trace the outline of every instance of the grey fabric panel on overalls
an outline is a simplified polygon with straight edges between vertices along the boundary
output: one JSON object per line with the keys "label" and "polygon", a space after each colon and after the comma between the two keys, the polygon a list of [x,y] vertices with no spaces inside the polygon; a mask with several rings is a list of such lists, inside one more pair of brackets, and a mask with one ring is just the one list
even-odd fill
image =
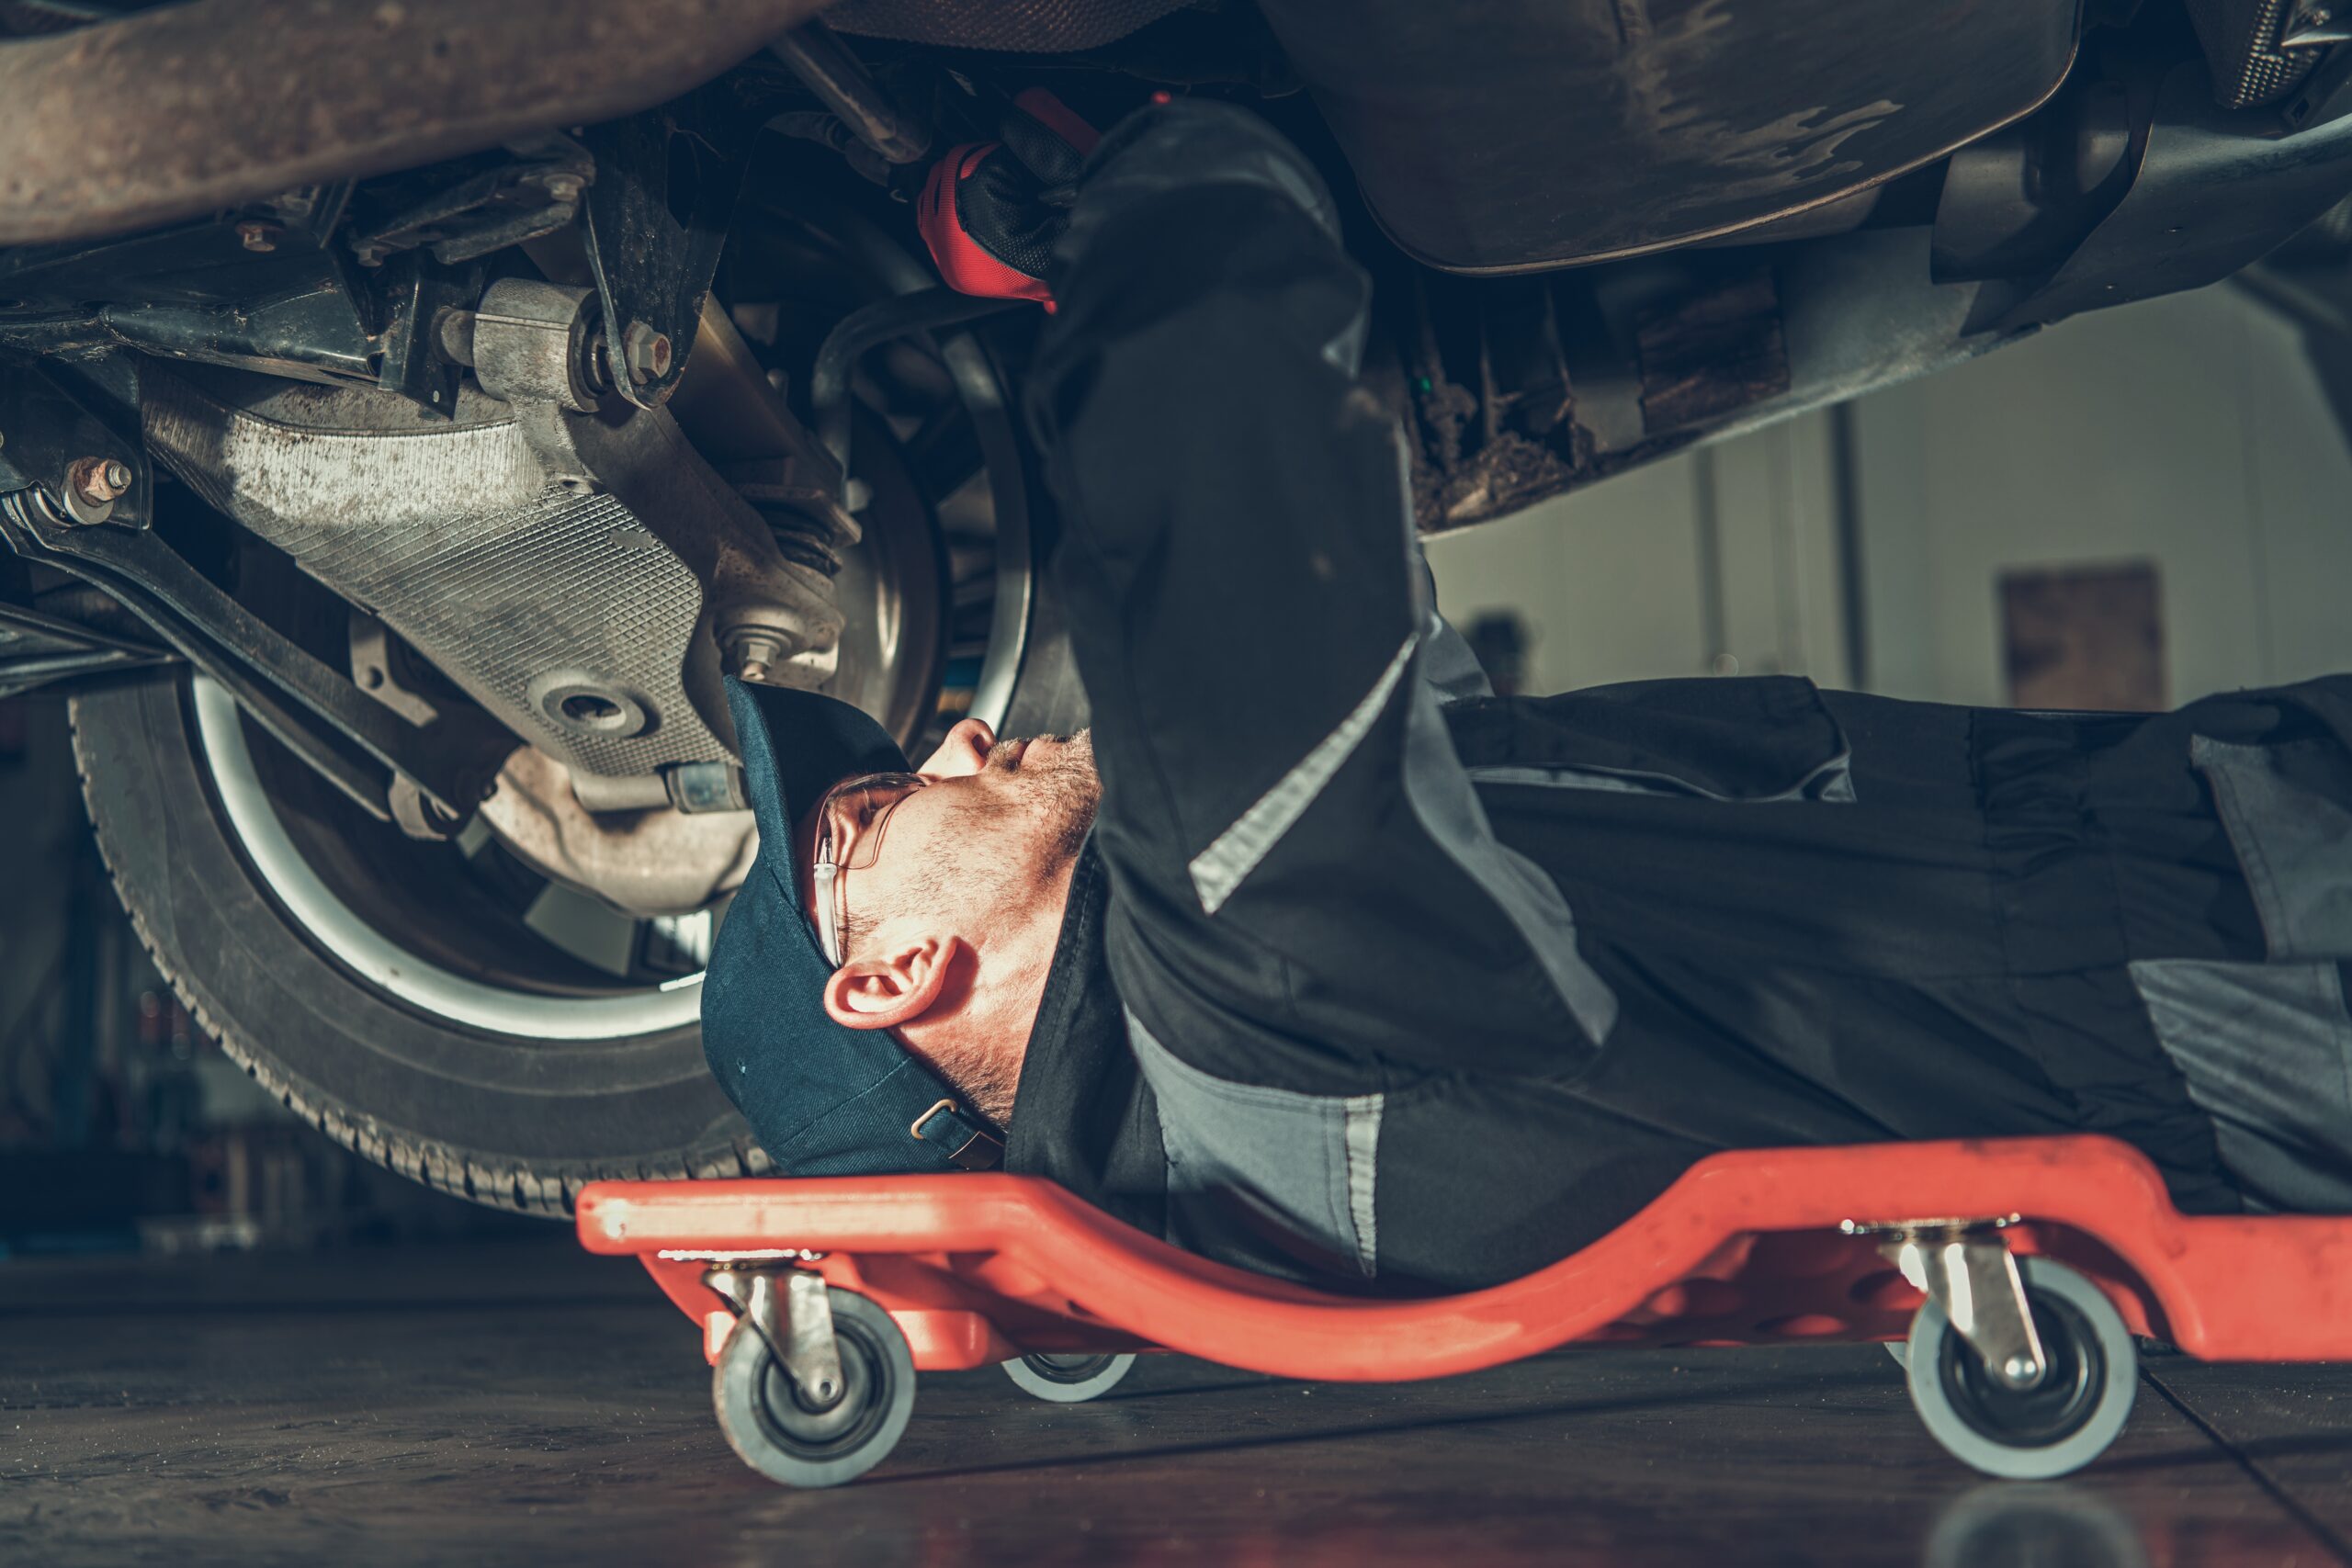
{"label": "grey fabric panel on overalls", "polygon": [[2352,1212],[2352,1010],[2347,1010],[2342,961],[2352,960],[2352,758],[2335,739],[2324,737],[2271,745],[2233,745],[2199,736],[2191,741],[2191,761],[2208,781],[2262,922],[2268,964],[2141,961],[2130,969],[2161,1041],[2181,1067],[2192,1099],[2214,1119],[2219,1153],[2256,1206],[2302,1212]]}
{"label": "grey fabric panel on overalls", "polygon": [[1135,1053],[1156,1098],[1166,1159],[1170,1239],[1193,1250],[1223,1256],[1218,1241],[1236,1229],[1297,1239],[1352,1266],[1367,1280],[1377,1273],[1375,1187],[1382,1094],[1329,1097],[1229,1082],[1179,1061],[1130,1011],[1127,1025]]}

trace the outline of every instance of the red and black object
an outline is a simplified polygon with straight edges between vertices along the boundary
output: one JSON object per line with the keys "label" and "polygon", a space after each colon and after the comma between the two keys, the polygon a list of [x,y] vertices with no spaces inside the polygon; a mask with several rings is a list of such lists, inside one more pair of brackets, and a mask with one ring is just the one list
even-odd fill
{"label": "red and black object", "polygon": [[976,296],[1030,299],[1052,304],[1046,276],[1054,244],[1066,227],[1079,172],[1101,134],[1047,91],[1034,88],[1018,95],[1000,128],[999,141],[956,146],[933,166],[917,204],[917,224],[947,286]]}

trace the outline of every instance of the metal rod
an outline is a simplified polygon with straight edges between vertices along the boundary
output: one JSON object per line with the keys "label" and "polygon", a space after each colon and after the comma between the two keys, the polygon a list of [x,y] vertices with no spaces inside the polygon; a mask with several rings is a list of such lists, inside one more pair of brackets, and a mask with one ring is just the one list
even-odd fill
{"label": "metal rod", "polygon": [[135,12],[73,30],[0,41],[0,135],[11,190],[0,211],[0,245],[44,243],[136,230],[266,198],[296,186],[415,167],[558,126],[594,124],[658,106],[709,81],[820,8],[821,0],[400,0],[400,5],[323,5],[315,0],[197,0]]}
{"label": "metal rod", "polygon": [[906,164],[922,160],[934,140],[930,126],[919,116],[894,104],[835,34],[819,19],[811,18],[771,43],[770,50],[868,147],[890,164]]}
{"label": "metal rod", "polygon": [[1025,305],[1031,301],[968,296],[943,287],[880,300],[853,312],[831,331],[816,356],[809,381],[809,399],[820,441],[833,457],[844,477],[849,473],[852,416],[849,379],[852,368],[862,355],[883,344],[915,333],[960,324]]}

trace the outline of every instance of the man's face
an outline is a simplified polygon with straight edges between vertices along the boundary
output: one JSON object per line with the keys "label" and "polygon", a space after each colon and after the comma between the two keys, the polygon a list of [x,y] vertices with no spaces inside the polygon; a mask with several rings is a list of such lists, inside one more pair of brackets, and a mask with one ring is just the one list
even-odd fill
{"label": "man's face", "polygon": [[[834,811],[833,849],[839,864],[831,893],[842,958],[855,957],[869,940],[895,926],[978,934],[1032,912],[1036,899],[1058,896],[1095,815],[1100,790],[1089,736],[1035,737],[999,743],[987,724],[968,719],[958,723],[916,773],[919,782],[854,794],[855,809]],[[798,864],[812,866],[820,814],[813,811],[798,830]],[[801,890],[821,931],[826,919],[816,908],[815,878],[804,868]]]}

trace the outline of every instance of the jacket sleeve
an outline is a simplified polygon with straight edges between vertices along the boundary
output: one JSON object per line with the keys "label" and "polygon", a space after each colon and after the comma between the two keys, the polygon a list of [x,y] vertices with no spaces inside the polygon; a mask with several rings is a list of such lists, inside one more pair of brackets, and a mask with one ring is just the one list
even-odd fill
{"label": "jacket sleeve", "polygon": [[1552,879],[1497,841],[1445,732],[1432,653],[1440,630],[1415,547],[1399,442],[1390,418],[1352,376],[1369,288],[1315,209],[1267,180],[1228,177],[1215,151],[1121,128],[1090,173],[1055,274],[1058,301],[1032,379],[1030,410],[1061,516],[1057,576],[1090,704],[1104,796],[1096,838],[1114,880],[1111,960],[1123,994],[1170,1051],[1221,1076],[1306,1089],[1361,1082],[1365,1063],[1417,1073],[1483,1067],[1568,1074],[1587,1063],[1614,1020],[1613,998],[1580,954],[1570,912]]}

